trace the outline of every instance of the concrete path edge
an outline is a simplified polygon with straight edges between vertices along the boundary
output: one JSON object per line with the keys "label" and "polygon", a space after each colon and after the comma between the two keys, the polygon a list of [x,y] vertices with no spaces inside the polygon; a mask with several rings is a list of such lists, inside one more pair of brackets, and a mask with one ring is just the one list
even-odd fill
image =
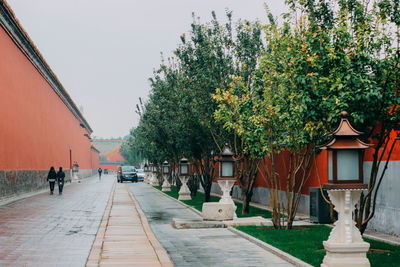
{"label": "concrete path edge", "polygon": [[183,206],[191,210],[201,217],[202,217],[202,213],[196,209],[191,206],[188,205],[182,202],[181,201],[174,198],[165,193],[160,190],[157,189],[150,185],[151,188],[156,191],[162,194],[166,197],[179,203]]}
{"label": "concrete path edge", "polygon": [[227,229],[232,232],[240,236],[257,245],[267,251],[298,267],[311,267],[313,266],[309,264],[285,252],[275,247],[256,238],[236,229],[232,227],[228,227]]}
{"label": "concrete path edge", "polygon": [[[257,245],[267,251],[272,253],[277,256],[296,266],[301,267],[311,267],[313,266],[281,250],[258,239],[247,234],[232,227],[228,227],[227,229],[232,232],[236,234]],[[196,213],[200,216],[202,215],[201,212],[194,208],[178,200],[151,186],[152,189],[162,194],[168,198],[173,200],[190,209]]]}
{"label": "concrete path edge", "polygon": [[164,248],[158,240],[154,234],[148,222],[147,218],[145,214],[141,208],[139,203],[134,196],[131,191],[127,188],[127,190],[131,198],[135,205],[135,207],[140,217],[141,222],[144,230],[160,262],[161,266],[169,267],[169,266],[173,267],[174,265],[171,260],[168,254]]}
{"label": "concrete path edge", "polygon": [[85,266],[88,267],[95,267],[99,266],[99,263],[101,258],[101,254],[103,247],[104,238],[110,215],[116,184],[114,181],[113,186],[107,204],[106,208],[103,215],[101,222],[94,241]]}

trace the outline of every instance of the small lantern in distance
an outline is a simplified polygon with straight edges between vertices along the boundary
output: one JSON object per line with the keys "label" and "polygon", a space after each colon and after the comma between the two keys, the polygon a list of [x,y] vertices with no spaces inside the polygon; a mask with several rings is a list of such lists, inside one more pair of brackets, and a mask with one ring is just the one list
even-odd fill
{"label": "small lantern in distance", "polygon": [[168,162],[166,161],[164,161],[163,164],[162,168],[163,166],[163,174],[169,174],[169,168],[170,166]]}
{"label": "small lantern in distance", "polygon": [[219,156],[220,168],[220,178],[223,179],[234,179],[234,161],[233,154],[228,145],[229,144],[226,144],[222,153],[220,157]]}
{"label": "small lantern in distance", "polygon": [[182,176],[188,176],[189,174],[189,166],[188,159],[184,158],[183,157],[180,161],[179,166],[179,174]]}
{"label": "small lantern in distance", "polygon": [[330,142],[319,148],[322,149],[326,149],[328,153],[328,184],[323,185],[323,189],[366,189],[367,185],[363,183],[363,151],[372,146],[361,141],[357,138],[364,133],[355,130],[347,119],[347,111],[342,111],[342,118],[339,127],[334,131],[328,134],[333,138]]}

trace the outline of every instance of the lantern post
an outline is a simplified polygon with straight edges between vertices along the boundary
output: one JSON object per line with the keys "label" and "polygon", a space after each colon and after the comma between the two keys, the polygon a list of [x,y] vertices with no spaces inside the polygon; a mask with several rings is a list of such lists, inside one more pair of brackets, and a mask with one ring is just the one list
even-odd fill
{"label": "lantern post", "polygon": [[157,177],[156,170],[156,166],[152,163],[150,163],[149,166],[150,178],[149,183],[153,186],[158,186],[159,184]]}
{"label": "lantern post", "polygon": [[146,163],[145,162],[144,169],[144,175],[145,173],[144,178],[144,182],[147,183],[148,183],[149,177],[149,165]]}
{"label": "lantern post", "polygon": [[[234,176],[235,172],[235,168],[233,154],[228,145],[229,144],[225,144],[224,150],[218,160],[220,164],[219,169],[219,173],[218,184],[222,190],[223,194],[219,202],[226,204],[232,204],[236,212],[237,208],[231,197],[230,193],[237,179]],[[235,212],[233,215],[235,219],[238,217]]]}
{"label": "lantern post", "polygon": [[230,195],[230,192],[236,180],[234,176],[235,172],[234,167],[234,161],[233,154],[229,148],[228,144],[226,144],[223,151],[218,159],[219,163],[219,173],[218,184],[220,187],[223,194],[219,202],[207,202],[203,204],[202,210],[202,214],[203,220],[215,220],[217,221],[232,220],[237,218],[236,211],[237,208],[235,204]]}
{"label": "lantern post", "polygon": [[179,179],[181,180],[182,184],[181,188],[180,188],[178,200],[191,200],[190,191],[187,185],[187,182],[189,178],[190,174],[190,165],[187,158],[182,158],[179,163]]}
{"label": "lantern post", "polygon": [[167,192],[171,191],[171,186],[168,180],[170,172],[170,164],[166,161],[164,161],[162,165],[162,169],[163,181],[164,179],[162,186],[162,190],[163,192]]}
{"label": "lantern post", "polygon": [[327,190],[335,209],[338,213],[338,218],[328,240],[323,242],[325,248],[327,253],[323,260],[322,267],[345,266],[371,266],[366,256],[370,245],[363,240],[359,230],[356,226],[352,216],[355,206],[358,201],[362,191],[368,188],[368,185],[363,183],[363,151],[371,146],[357,139],[363,133],[354,129],[347,118],[347,112],[343,111],[342,117],[339,127],[334,131],[328,134],[333,138],[330,142],[320,148],[328,151],[328,183],[323,185],[323,189]]}

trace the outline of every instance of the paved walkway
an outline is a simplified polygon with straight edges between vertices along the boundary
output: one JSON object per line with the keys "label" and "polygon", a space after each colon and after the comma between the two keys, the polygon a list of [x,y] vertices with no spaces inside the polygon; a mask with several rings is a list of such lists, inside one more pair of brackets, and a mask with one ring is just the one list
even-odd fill
{"label": "paved walkway", "polygon": [[226,267],[242,266],[287,267],[292,265],[243,238],[225,229],[182,229],[178,230],[171,227],[171,221],[173,217],[180,218],[200,218],[197,214],[173,200],[166,197],[146,184],[142,183],[129,184],[130,189],[146,215],[154,233],[167,252],[176,267],[211,266]]}
{"label": "paved walkway", "polygon": [[42,194],[0,207],[0,266],[30,266],[51,267],[58,266],[67,267],[84,266],[88,256],[104,212],[116,175],[104,175],[100,182],[97,177],[85,179],[79,184],[74,184],[64,187],[63,195],[50,195],[46,193]]}
{"label": "paved walkway", "polygon": [[[128,185],[117,183],[108,205],[86,266],[88,267],[101,266],[139,266],[143,267],[148,266],[173,266],[166,252],[153,234],[145,216],[136,200],[128,190]],[[139,187],[139,182],[131,186]]]}

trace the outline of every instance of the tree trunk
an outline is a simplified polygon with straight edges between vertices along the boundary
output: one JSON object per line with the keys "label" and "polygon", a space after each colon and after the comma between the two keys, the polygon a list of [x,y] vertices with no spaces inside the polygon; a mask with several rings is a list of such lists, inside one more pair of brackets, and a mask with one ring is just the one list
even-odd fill
{"label": "tree trunk", "polygon": [[248,194],[242,193],[242,215],[249,214],[250,207],[250,203],[252,195],[252,191]]}
{"label": "tree trunk", "polygon": [[205,197],[205,202],[210,202],[211,195],[209,194],[211,194],[212,180],[210,182],[209,176],[208,178],[207,176],[205,185],[204,189]]}

